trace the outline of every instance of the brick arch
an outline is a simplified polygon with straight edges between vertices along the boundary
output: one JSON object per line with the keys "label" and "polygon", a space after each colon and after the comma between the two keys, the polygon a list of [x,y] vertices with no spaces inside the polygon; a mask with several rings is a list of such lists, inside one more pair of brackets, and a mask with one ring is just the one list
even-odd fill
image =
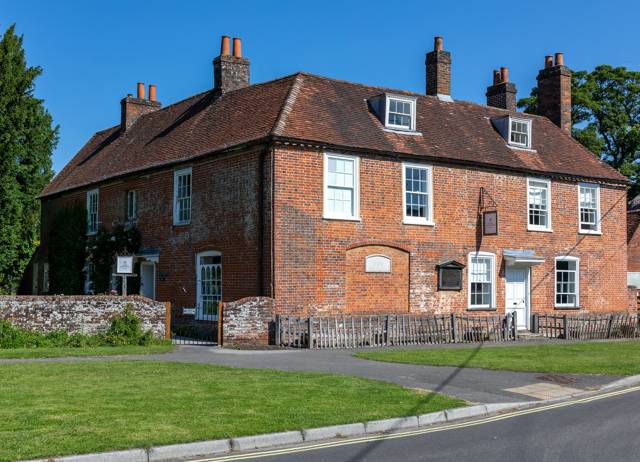
{"label": "brick arch", "polygon": [[[345,301],[346,311],[352,313],[381,313],[396,312],[401,313],[409,311],[409,252],[396,246],[369,243],[346,249],[345,294]],[[365,267],[366,256],[381,255],[387,257],[391,260],[390,272],[366,272]]]}

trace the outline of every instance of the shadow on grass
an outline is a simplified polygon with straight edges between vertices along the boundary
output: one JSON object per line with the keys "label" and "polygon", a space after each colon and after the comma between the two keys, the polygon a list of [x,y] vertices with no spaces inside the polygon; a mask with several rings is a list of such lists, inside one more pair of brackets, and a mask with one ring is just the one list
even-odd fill
{"label": "shadow on grass", "polygon": [[[417,415],[419,409],[422,405],[427,404],[432,401],[437,394],[438,394],[454,380],[457,375],[469,364],[478,353],[483,346],[482,342],[471,351],[469,355],[461,364],[457,366],[455,370],[433,390],[421,400],[417,406],[412,411],[409,416]],[[364,446],[363,449],[353,456],[349,461],[352,462],[359,462],[363,460],[379,446],[384,440],[378,440]]]}

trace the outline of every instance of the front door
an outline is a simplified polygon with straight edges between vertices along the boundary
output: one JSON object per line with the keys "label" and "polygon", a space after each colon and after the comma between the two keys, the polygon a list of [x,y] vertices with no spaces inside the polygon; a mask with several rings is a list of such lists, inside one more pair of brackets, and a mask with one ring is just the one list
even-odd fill
{"label": "front door", "polygon": [[505,296],[506,302],[506,313],[516,312],[517,320],[517,327],[521,329],[528,329],[529,319],[529,307],[528,284],[528,268],[519,269],[511,268],[507,268],[505,273],[506,285],[506,292]]}
{"label": "front door", "polygon": [[146,261],[140,263],[140,294],[146,297],[151,299],[155,299],[155,263]]}

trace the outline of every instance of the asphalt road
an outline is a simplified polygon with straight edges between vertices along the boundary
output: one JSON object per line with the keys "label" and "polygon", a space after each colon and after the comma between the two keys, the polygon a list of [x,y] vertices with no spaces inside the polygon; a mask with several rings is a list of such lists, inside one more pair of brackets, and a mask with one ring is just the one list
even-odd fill
{"label": "asphalt road", "polygon": [[377,440],[348,444],[343,441],[332,446],[300,452],[296,449],[289,449],[290,453],[279,455],[239,455],[210,460],[254,460],[262,462],[291,462],[295,461],[318,462],[403,461],[492,461],[552,461],[575,462],[602,461],[640,461],[640,390],[629,393],[540,411],[529,411],[512,417],[482,419],[474,423],[458,424],[458,428],[452,428],[411,435],[402,434],[387,435]]}

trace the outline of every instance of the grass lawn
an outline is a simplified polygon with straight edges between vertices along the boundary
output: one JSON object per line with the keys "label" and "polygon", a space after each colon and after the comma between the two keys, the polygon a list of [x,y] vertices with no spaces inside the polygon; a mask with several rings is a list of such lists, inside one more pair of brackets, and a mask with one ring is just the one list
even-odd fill
{"label": "grass lawn", "polygon": [[0,365],[0,461],[166,444],[297,429],[399,416],[414,415],[464,405],[462,400],[431,393],[421,393],[388,383],[359,378],[327,374],[229,368],[220,366],[148,361],[126,362],[27,363]]}
{"label": "grass lawn", "polygon": [[144,346],[133,345],[119,346],[77,347],[25,348],[18,348],[0,349],[0,359],[23,358],[47,358],[73,356],[102,356],[151,354],[171,352],[176,348],[169,343],[164,344],[160,344]]}
{"label": "grass lawn", "polygon": [[640,374],[640,341],[612,341],[608,342],[553,344],[545,345],[528,345],[508,347],[440,348],[357,353],[356,357],[380,361],[425,365],[448,366],[502,370],[565,373],[624,375]]}

